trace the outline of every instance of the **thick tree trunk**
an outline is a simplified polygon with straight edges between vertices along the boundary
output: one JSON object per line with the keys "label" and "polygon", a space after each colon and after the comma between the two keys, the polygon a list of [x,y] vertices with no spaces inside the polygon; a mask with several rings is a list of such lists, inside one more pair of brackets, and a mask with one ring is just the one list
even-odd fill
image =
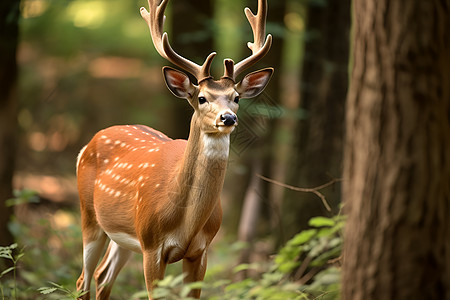
{"label": "thick tree trunk", "polygon": [[19,0],[2,0],[0,7],[0,246],[9,245],[13,243],[13,239],[8,229],[7,225],[12,214],[12,208],[6,207],[5,202],[7,199],[12,197],[12,180],[14,168],[14,162],[16,147],[16,141],[15,137],[16,131],[16,82],[17,72],[16,53],[18,38]]}
{"label": "thick tree trunk", "polygon": [[355,300],[386,299],[450,299],[450,105],[450,0],[414,1],[354,0],[354,63],[347,105],[347,132],[344,163],[343,197],[349,221],[346,226],[343,271],[343,299]]}

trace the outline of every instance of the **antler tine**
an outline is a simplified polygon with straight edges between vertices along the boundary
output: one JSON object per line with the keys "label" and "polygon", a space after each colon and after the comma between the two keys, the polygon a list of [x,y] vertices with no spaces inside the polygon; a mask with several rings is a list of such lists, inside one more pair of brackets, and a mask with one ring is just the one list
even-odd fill
{"label": "antler tine", "polygon": [[201,66],[183,57],[174,51],[169,42],[167,33],[163,31],[165,19],[164,12],[169,0],[148,0],[150,13],[143,7],[141,7],[140,12],[142,17],[147,23],[149,27],[153,43],[158,53],[164,58],[181,68],[193,75],[197,80],[199,82],[208,78],[211,78],[210,73],[210,68],[214,57],[217,53],[212,52]]}
{"label": "antler tine", "polygon": [[234,81],[234,61],[230,59],[225,59],[224,62],[224,74],[222,78],[228,78]]}
{"label": "antler tine", "polygon": [[245,14],[251,26],[254,38],[254,42],[248,42],[247,44],[248,48],[252,51],[252,55],[241,61],[234,66],[234,78],[244,70],[248,68],[254,64],[267,54],[270,49],[272,41],[272,37],[269,33],[265,38],[265,31],[267,12],[267,0],[258,0],[258,6],[257,15],[253,14],[251,10],[248,7],[244,9]]}

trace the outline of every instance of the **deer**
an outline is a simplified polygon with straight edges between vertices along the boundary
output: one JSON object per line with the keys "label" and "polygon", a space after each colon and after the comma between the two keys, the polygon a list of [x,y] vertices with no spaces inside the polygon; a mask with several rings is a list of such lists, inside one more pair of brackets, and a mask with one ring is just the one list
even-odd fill
{"label": "deer", "polygon": [[[215,51],[208,55],[203,64],[199,65],[175,52],[169,43],[168,34],[163,31],[165,18],[164,12],[169,0],[148,0],[149,11],[142,7],[139,12],[148,25],[153,44],[157,52],[165,59],[193,76],[196,82],[183,72],[168,66],[162,68],[163,77],[168,88],[176,97],[186,99],[194,111],[191,120],[188,140],[172,139],[159,131],[143,125],[127,125],[113,126],[99,131],[79,153],[76,164],[78,189],[80,204],[83,247],[83,270],[75,285],[82,295],[79,299],[90,299],[90,286],[93,276],[96,284],[96,299],[109,299],[115,279],[133,252],[142,253],[144,277],[149,299],[156,280],[163,279],[167,265],[181,260],[185,283],[202,281],[206,271],[208,249],[221,224],[222,214],[220,195],[223,187],[230,146],[230,135],[238,124],[237,112],[240,100],[258,96],[267,85],[273,73],[273,68],[267,68],[249,73],[240,81],[236,81],[237,76],[253,65],[268,53],[272,42],[272,36],[265,33],[267,10],[267,0],[258,0],[258,9],[256,15],[247,7],[244,11],[252,29],[254,41],[247,44],[252,54],[235,64],[232,59],[224,59],[224,75],[216,81],[209,73]],[[192,289],[190,297],[200,298],[201,289]],[[108,241],[108,245],[102,261],[98,264]]]}

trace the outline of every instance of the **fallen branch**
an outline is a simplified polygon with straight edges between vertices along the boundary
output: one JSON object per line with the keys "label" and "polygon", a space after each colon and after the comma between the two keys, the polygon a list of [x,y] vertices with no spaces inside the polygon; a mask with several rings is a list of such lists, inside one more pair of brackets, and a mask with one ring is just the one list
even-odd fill
{"label": "fallen branch", "polygon": [[306,192],[313,193],[321,199],[323,204],[328,211],[332,211],[330,206],[327,202],[324,195],[320,192],[318,191],[320,190],[334,184],[334,183],[342,181],[342,179],[333,179],[329,182],[319,186],[312,188],[302,188],[289,185],[275,180],[271,179],[259,174],[255,175],[262,179],[266,181],[283,187],[292,190],[302,192]]}

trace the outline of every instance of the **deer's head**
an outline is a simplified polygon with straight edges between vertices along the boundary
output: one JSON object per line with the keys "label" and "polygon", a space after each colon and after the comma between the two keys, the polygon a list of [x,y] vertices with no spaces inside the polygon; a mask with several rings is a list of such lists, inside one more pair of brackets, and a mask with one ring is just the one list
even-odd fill
{"label": "deer's head", "polygon": [[148,0],[150,12],[141,7],[141,15],[146,21],[150,29],[151,36],[156,49],[161,56],[194,76],[198,82],[192,82],[187,74],[169,67],[163,67],[164,79],[170,91],[177,97],[186,99],[195,110],[193,120],[204,133],[231,133],[238,122],[236,114],[239,106],[239,100],[243,98],[251,98],[260,94],[268,83],[273,72],[271,67],[247,74],[241,81],[236,82],[236,77],[263,57],[270,49],[272,38],[270,34],[265,37],[265,26],[267,11],[267,0],[258,0],[258,11],[255,16],[248,7],[244,10],[252,29],[254,37],[254,43],[249,42],[248,46],[252,52],[250,56],[236,64],[230,59],[224,59],[224,75],[218,80],[214,80],[210,74],[210,69],[215,52],[210,54],[201,66],[177,54],[169,44],[167,33],[163,33],[163,29],[165,17],[164,12],[169,0]]}

